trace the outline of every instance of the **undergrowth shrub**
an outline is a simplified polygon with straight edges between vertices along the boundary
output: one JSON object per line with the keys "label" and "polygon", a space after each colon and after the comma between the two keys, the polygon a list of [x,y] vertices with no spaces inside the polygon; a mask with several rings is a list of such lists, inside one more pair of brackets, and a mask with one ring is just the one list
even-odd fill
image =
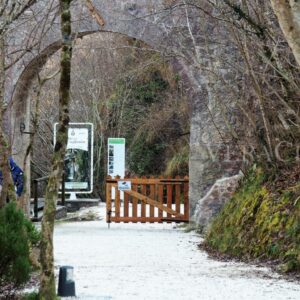
{"label": "undergrowth shrub", "polygon": [[17,208],[16,203],[10,203],[0,210],[0,299],[8,299],[12,297],[16,290],[20,288],[29,280],[32,269],[30,261],[30,248],[36,245],[40,239],[39,234],[31,222],[26,218],[21,210]]}

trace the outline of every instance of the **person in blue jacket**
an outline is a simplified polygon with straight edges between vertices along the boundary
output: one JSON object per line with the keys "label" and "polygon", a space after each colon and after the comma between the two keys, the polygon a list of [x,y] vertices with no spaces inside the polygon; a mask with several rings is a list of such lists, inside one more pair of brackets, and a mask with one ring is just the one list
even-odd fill
{"label": "person in blue jacket", "polygon": [[[20,197],[23,191],[24,181],[24,174],[22,170],[14,161],[10,156],[9,160],[10,168],[13,181],[15,186],[16,194]],[[2,186],[3,178],[3,176],[1,170],[0,171],[0,186]]]}

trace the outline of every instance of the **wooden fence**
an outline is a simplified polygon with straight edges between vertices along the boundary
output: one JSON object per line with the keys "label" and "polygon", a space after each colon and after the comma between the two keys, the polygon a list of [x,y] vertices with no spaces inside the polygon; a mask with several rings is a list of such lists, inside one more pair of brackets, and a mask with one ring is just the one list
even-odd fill
{"label": "wooden fence", "polygon": [[[157,222],[189,222],[189,202],[188,193],[189,181],[188,177],[182,178],[178,177],[174,178],[128,178],[122,179],[118,177],[114,178],[108,177],[106,181],[106,207],[107,217],[106,221],[109,223],[114,222],[118,223],[123,222],[127,223],[131,222],[135,223],[139,222],[143,223],[148,222],[152,223]],[[118,191],[118,181],[131,183],[131,189],[124,191]]]}

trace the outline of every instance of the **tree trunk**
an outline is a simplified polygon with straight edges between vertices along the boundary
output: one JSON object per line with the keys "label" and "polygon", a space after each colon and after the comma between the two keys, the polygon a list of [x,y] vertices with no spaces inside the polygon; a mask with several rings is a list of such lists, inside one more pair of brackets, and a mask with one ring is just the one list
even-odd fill
{"label": "tree trunk", "polygon": [[60,0],[61,25],[61,29],[63,40],[61,58],[61,72],[59,94],[59,127],[57,135],[57,138],[52,159],[52,168],[46,191],[44,213],[42,224],[41,260],[42,274],[41,273],[40,299],[51,300],[55,299],[56,295],[55,285],[54,270],[53,243],[53,235],[55,216],[56,204],[58,193],[60,179],[62,176],[64,158],[66,150],[68,135],[69,113],[70,84],[72,49],[71,28],[71,19],[70,4],[71,0]]}
{"label": "tree trunk", "polygon": [[290,46],[298,64],[300,67],[300,5],[299,1],[293,0],[271,0],[272,7],[278,19],[281,28],[284,34],[289,45]]}
{"label": "tree trunk", "polygon": [[6,204],[7,197],[12,201],[16,200],[16,196],[13,182],[11,176],[9,163],[8,158],[9,160],[9,147],[7,139],[4,130],[4,125],[5,103],[4,99],[5,89],[5,51],[4,38],[4,34],[1,34],[0,37],[0,169],[2,172],[3,181],[2,184],[2,188],[0,198],[0,208]]}

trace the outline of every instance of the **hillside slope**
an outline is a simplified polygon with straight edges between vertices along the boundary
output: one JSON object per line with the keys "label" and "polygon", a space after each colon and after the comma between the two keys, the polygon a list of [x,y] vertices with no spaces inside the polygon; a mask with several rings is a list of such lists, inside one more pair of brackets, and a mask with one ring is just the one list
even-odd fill
{"label": "hillside slope", "polygon": [[280,271],[300,273],[300,196],[299,185],[290,186],[280,191],[270,184],[261,168],[254,168],[246,178],[241,182],[240,187],[233,197],[225,206],[221,212],[214,220],[210,227],[206,236],[205,246],[221,253],[228,254],[243,259],[275,260]]}

